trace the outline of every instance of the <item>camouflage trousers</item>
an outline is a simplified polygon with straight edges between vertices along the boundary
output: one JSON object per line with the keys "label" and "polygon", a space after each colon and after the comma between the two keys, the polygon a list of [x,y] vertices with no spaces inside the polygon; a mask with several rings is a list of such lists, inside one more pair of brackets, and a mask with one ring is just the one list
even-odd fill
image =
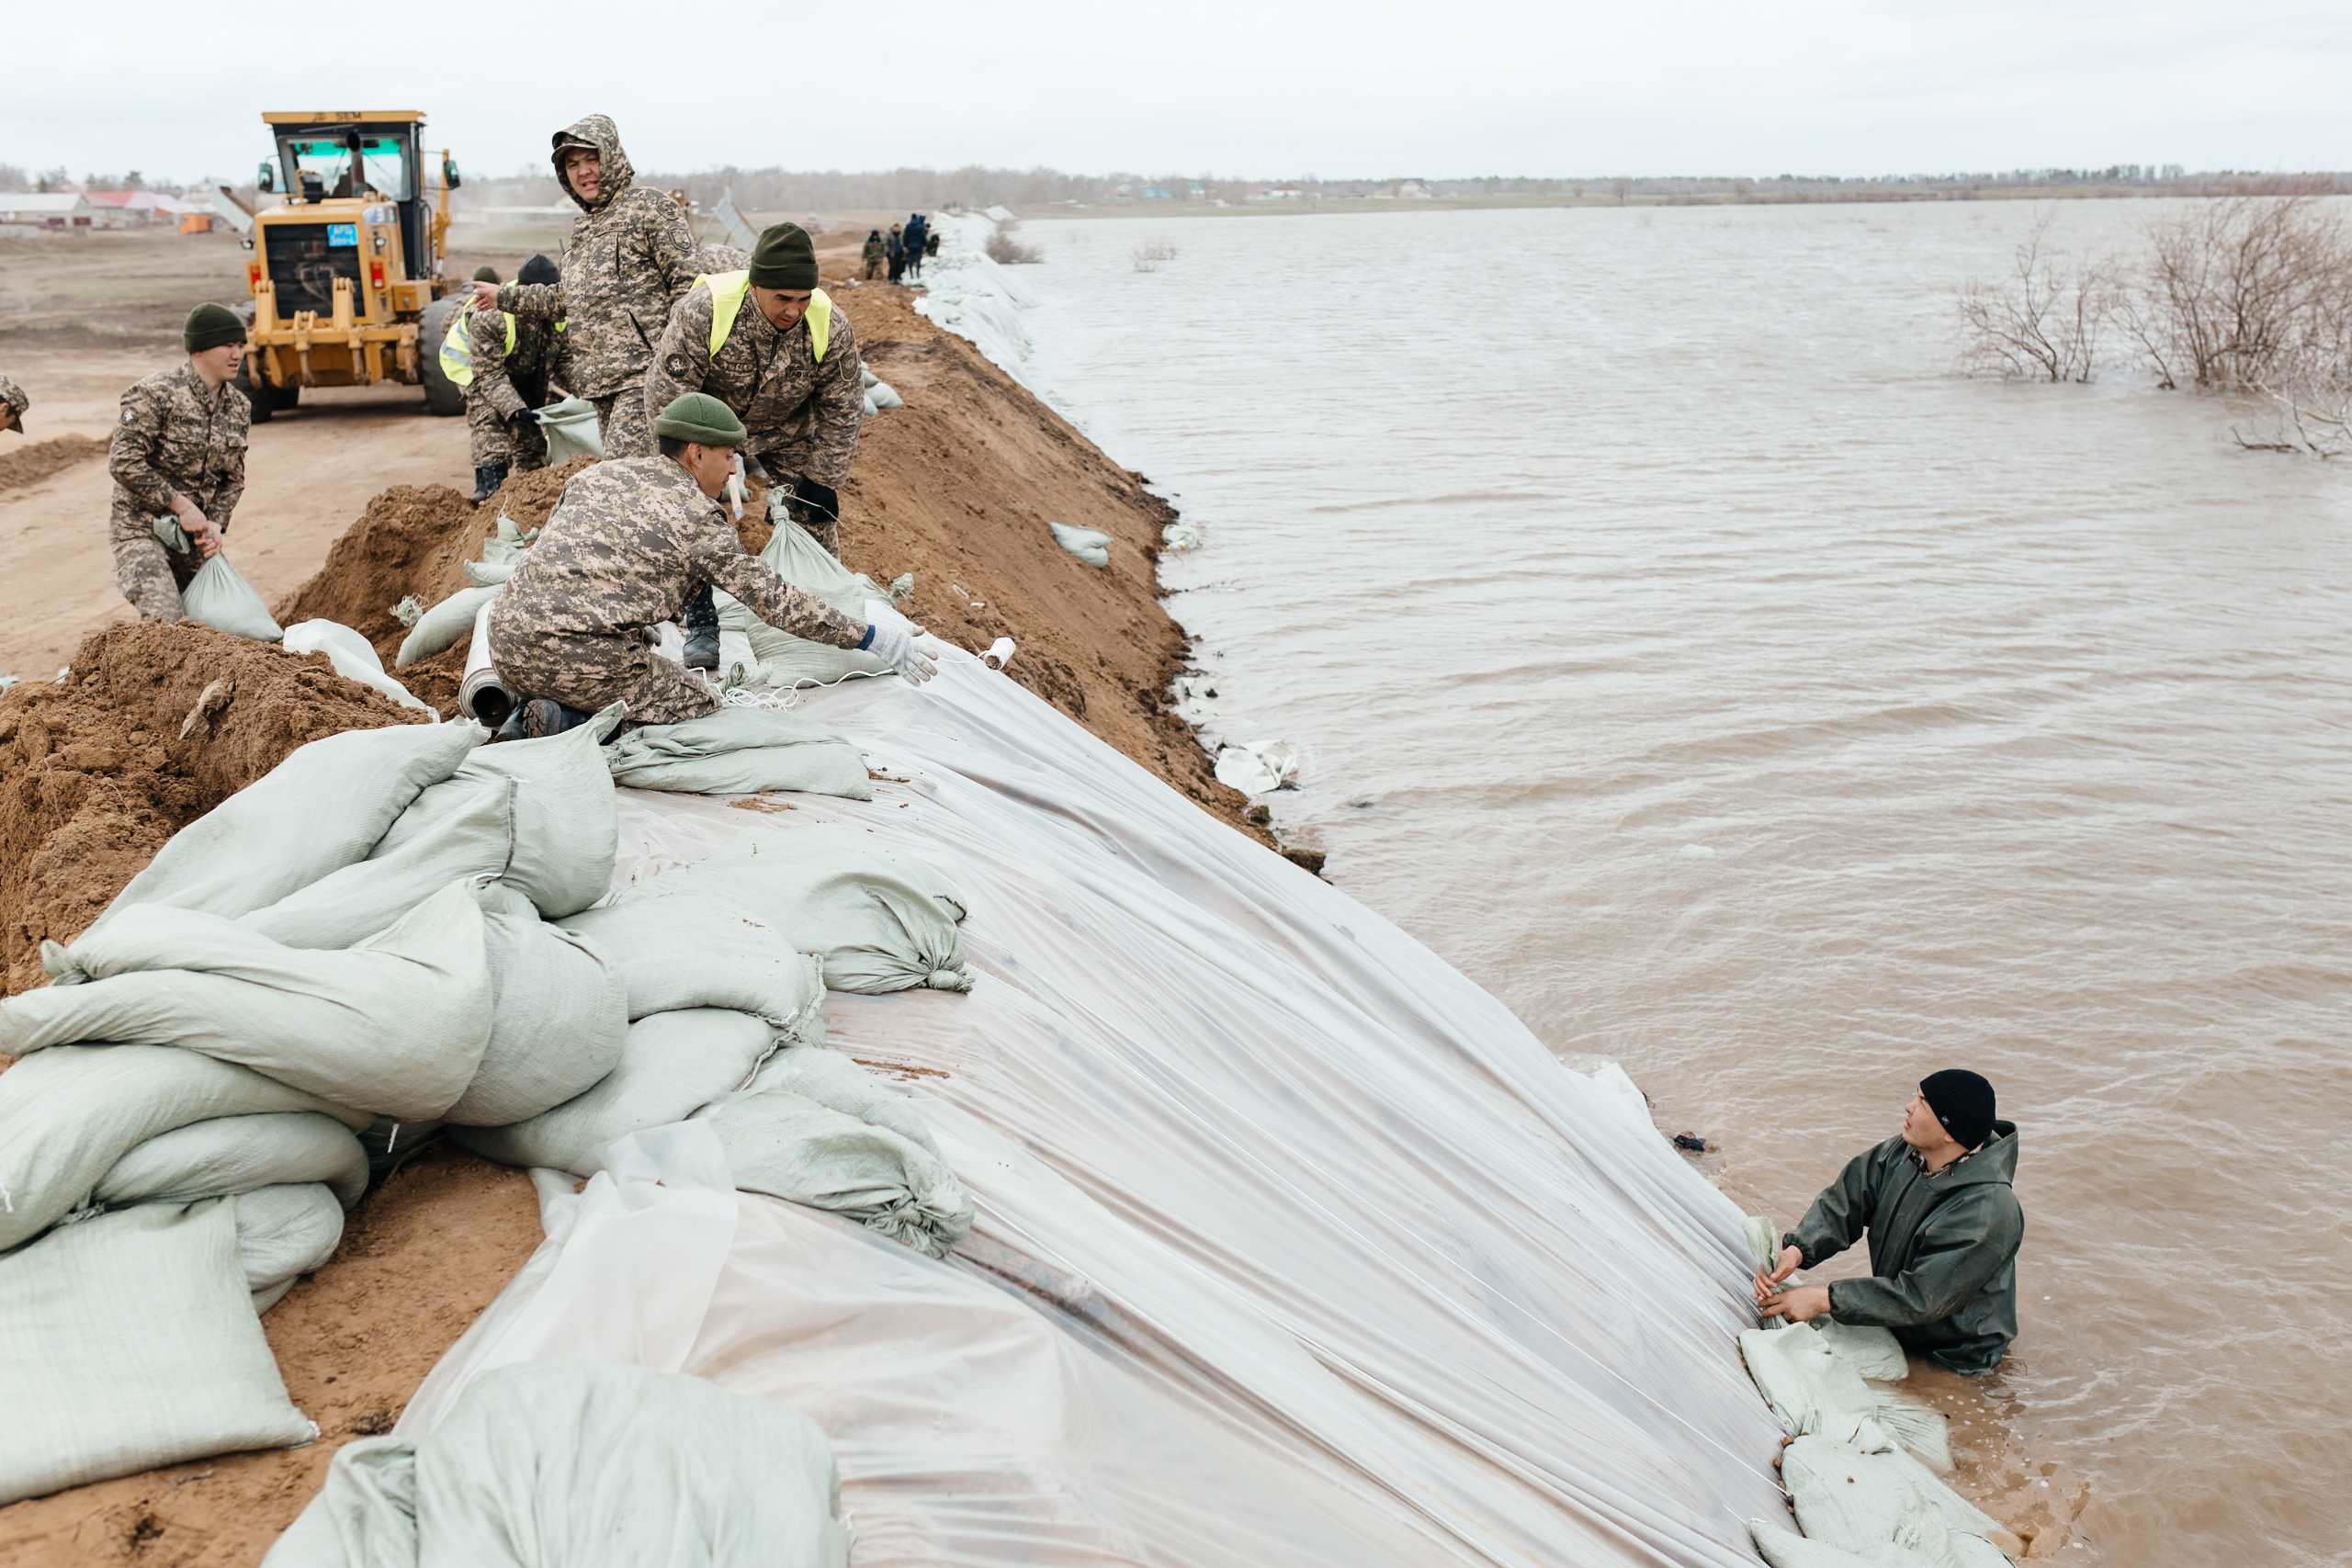
{"label": "camouflage trousers", "polygon": [[544,431],[537,422],[526,417],[511,423],[500,417],[489,402],[469,399],[467,409],[471,451],[471,465],[478,468],[503,462],[514,472],[530,471],[546,466],[547,444]]}
{"label": "camouflage trousers", "polygon": [[614,393],[590,399],[596,411],[605,457],[652,456],[657,452],[656,439],[646,407],[644,384],[640,381]]}
{"label": "camouflage trousers", "polygon": [[502,682],[521,700],[545,696],[592,714],[617,700],[628,704],[630,724],[672,724],[704,716],[721,705],[713,689],[690,677],[684,667],[657,656],[638,631],[606,635],[541,632],[510,626],[499,615],[492,614],[489,651]]}
{"label": "camouflage trousers", "polygon": [[143,621],[175,622],[185,618],[180,593],[202,564],[199,554],[169,549],[154,536],[150,516],[133,510],[123,498],[118,496],[108,518],[107,532],[118,587]]}

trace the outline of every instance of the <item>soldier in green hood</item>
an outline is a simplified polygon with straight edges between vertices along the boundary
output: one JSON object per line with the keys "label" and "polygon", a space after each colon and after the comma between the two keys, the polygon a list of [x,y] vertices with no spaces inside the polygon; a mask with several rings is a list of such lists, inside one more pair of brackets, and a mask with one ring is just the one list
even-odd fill
{"label": "soldier in green hood", "polygon": [[[1803,1322],[1825,1315],[1840,1324],[1889,1328],[1907,1349],[1964,1374],[1983,1373],[1996,1368],[2017,1333],[2015,1261],[2023,1235],[2023,1215],[2012,1188],[2018,1143],[2015,1124],[1996,1119],[1996,1094],[1988,1080],[1965,1069],[1945,1069],[1926,1077],[1906,1107],[1903,1132],[1855,1157],[1789,1235],[1771,1271],[1758,1270],[1753,1284],[1760,1312]],[[1782,1284],[1798,1268],[1815,1268],[1868,1233],[1872,1278],[1790,1288]]]}

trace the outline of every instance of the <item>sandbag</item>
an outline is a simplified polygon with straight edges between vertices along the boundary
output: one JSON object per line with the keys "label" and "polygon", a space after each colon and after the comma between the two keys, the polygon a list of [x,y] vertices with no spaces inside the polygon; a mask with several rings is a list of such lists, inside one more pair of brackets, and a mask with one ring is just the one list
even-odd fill
{"label": "sandbag", "polygon": [[498,1125],[532,1117],[582,1093],[605,1077],[618,1060],[629,1020],[622,979],[594,943],[546,922],[522,893],[495,882],[475,891],[482,912],[492,1001],[491,1036],[470,1084],[446,1113],[447,1121],[466,1125]]}
{"label": "sandbag", "polygon": [[888,383],[877,379],[865,389],[866,396],[877,410],[891,410],[903,406],[904,399]]}
{"label": "sandbag", "polygon": [[481,1375],[458,1396],[448,1416],[422,1438],[390,1437],[355,1440],[337,1452],[320,1492],[264,1559],[264,1568],[440,1568],[525,1562],[575,1568],[635,1568],[673,1563],[709,1568],[846,1568],[853,1534],[840,1517],[838,1472],[825,1434],[806,1417],[779,1404],[724,1392],[702,1379],[606,1362],[555,1362],[511,1365]]}
{"label": "sandbag", "polygon": [[130,1044],[108,1046],[60,1045],[38,1052],[0,1073],[0,1252],[17,1247],[89,1201],[95,1190],[133,1149],[175,1129],[217,1118],[237,1118],[279,1112],[318,1111],[356,1131],[369,1124],[370,1116],[266,1077],[252,1069],[175,1046]]}
{"label": "sandbag", "polygon": [[714,713],[684,723],[640,727],[605,749],[614,784],[628,787],[698,794],[744,794],[772,790],[798,791],[861,800],[873,798],[863,754],[835,728],[780,708],[723,707]]}
{"label": "sandbag", "polygon": [[519,890],[550,919],[575,912],[601,898],[610,883],[617,833],[616,804],[599,740],[619,723],[625,708],[616,704],[586,724],[560,735],[478,749],[445,782],[423,792],[384,834],[368,857],[250,917],[243,923],[289,946],[341,948],[381,930],[452,880],[494,875]]}
{"label": "sandbag", "polygon": [[345,949],[389,928],[427,898],[455,882],[503,874],[514,843],[515,793],[511,784],[452,778],[424,789],[363,859],[239,919],[241,926],[292,948]]}
{"label": "sandbag", "polygon": [[630,1022],[661,1012],[696,1008],[722,1008],[761,1017],[795,1044],[822,1043],[824,981],[820,963],[740,905],[720,897],[687,894],[656,901],[594,908],[561,920],[562,929],[592,942],[619,978]]}
{"label": "sandbag", "polygon": [[451,1127],[448,1137],[488,1159],[513,1166],[562,1169],[585,1177],[597,1168],[592,1157],[607,1143],[628,1133],[683,1120],[720,1097],[743,1086],[778,1042],[775,1029],[761,1019],[728,1010],[695,1009],[651,1015],[631,1025],[619,1061],[608,1076],[586,1092],[537,1117],[502,1127]]}
{"label": "sandbag", "polygon": [[1890,1547],[1912,1551],[1935,1568],[2004,1568],[2007,1559],[1986,1539],[1998,1526],[1903,1452],[1864,1453],[1823,1437],[1801,1437],[1784,1450],[1781,1477],[1794,1505],[1799,1524],[1807,1537],[1879,1562]]}
{"label": "sandbag", "polygon": [[[729,595],[715,592],[722,628],[743,633],[760,664],[752,683],[786,690],[811,685],[827,685],[852,677],[877,677],[890,673],[893,668],[871,652],[842,649],[799,637],[766,624]],[[786,581],[842,612],[863,620],[865,602],[888,596],[872,579],[845,568],[784,512],[772,491],[769,514],[773,534],[759,558]]]}
{"label": "sandbag", "polygon": [[345,1208],[356,1203],[365,1191],[369,1173],[365,1150],[350,1128],[327,1114],[284,1111],[208,1118],[149,1138],[128,1151],[99,1179],[90,1195],[94,1202],[111,1207],[157,1201],[184,1202],[209,1197],[238,1194],[280,1184],[322,1183]]}
{"label": "sandbag", "polygon": [[74,966],[49,987],[0,1000],[0,1052],[19,1056],[67,1043],[170,1041],[357,1110],[413,1121],[438,1117],[466,1090],[488,1042],[492,1010],[482,919],[466,885],[447,886],[382,934],[347,951],[325,952],[289,948],[216,916],[150,908],[130,909],[102,932],[86,935],[67,951]]}
{"label": "sandbag", "polygon": [[156,905],[235,918],[261,909],[368,856],[392,825],[427,786],[449,778],[485,734],[472,725],[397,725],[332,735],[299,747],[268,773],[174,835],[150,863],[122,889],[85,935],[102,930],[126,908]]}
{"label": "sandbag", "polygon": [[876,994],[920,987],[958,991],[971,987],[956,924],[967,909],[955,887],[928,866],[883,848],[869,835],[828,823],[798,829],[753,830],[702,861],[638,883],[616,897],[616,908],[688,892],[731,900],[776,930],[799,951],[819,956],[829,988]]}
{"label": "sandbag", "polygon": [[1769,1568],[1931,1568],[1930,1561],[1898,1546],[1880,1547],[1874,1555],[1866,1558],[1824,1541],[1812,1540],[1787,1529],[1770,1525],[1760,1519],[1748,1520],[1750,1537]]}
{"label": "sandbag", "polygon": [[497,586],[504,583],[510,578],[515,564],[510,559],[497,562],[485,561],[463,563],[463,569],[470,582],[477,587]]}
{"label": "sandbag", "polygon": [[263,1187],[234,1198],[239,1264],[256,1314],[274,1306],[300,1277],[322,1267],[333,1256],[344,1231],[344,1207],[334,1192],[322,1184],[310,1183]]}
{"label": "sandbag", "polygon": [[1053,522],[1048,525],[1056,543],[1068,553],[1099,570],[1108,566],[1108,547],[1114,542],[1114,536],[1102,531]]}
{"label": "sandbag", "polygon": [[837,1213],[932,1257],[944,1257],[972,1226],[972,1204],[928,1132],[903,1100],[887,1090],[847,1056],[820,1048],[801,1047],[781,1052],[762,1068],[752,1089],[729,1096],[702,1113],[720,1135],[736,1187]]}
{"label": "sandbag", "polygon": [[1861,1378],[1883,1381],[1902,1381],[1908,1378],[1909,1363],[1899,1340],[1890,1330],[1881,1327],[1846,1325],[1827,1317],[1815,1318],[1807,1325],[1829,1348],[1834,1358]]}
{"label": "sandbag", "polygon": [[1798,1324],[1776,1330],[1761,1328],[1743,1332],[1739,1337],[1740,1351],[1758,1389],[1790,1432],[1820,1436],[1870,1451],[1883,1451],[1894,1444],[1872,1418],[1876,1397],[1852,1369],[1838,1362],[1830,1348],[1805,1325]]}
{"label": "sandbag", "polygon": [[[224,550],[204,560],[180,594],[183,614],[188,620],[254,640],[275,641],[283,634],[259,596],[231,564]],[[166,515],[154,519],[151,531],[167,547],[184,555],[195,550],[177,518]]]}
{"label": "sandbag", "polygon": [[479,608],[498,593],[503,584],[469,587],[451,594],[426,610],[410,630],[395,658],[395,668],[403,668],[438,653],[469,635]]}
{"label": "sandbag", "polygon": [[352,628],[329,620],[310,619],[285,629],[282,645],[290,652],[300,654],[323,653],[338,674],[376,690],[401,705],[433,715],[435,711],[384,671],[372,644]]}
{"label": "sandbag", "polygon": [[[220,1453],[306,1444],[318,1429],[292,1405],[256,1316],[239,1256],[233,1199],[186,1206],[144,1205],[70,1225],[0,1258],[0,1318],[7,1336],[0,1370],[0,1503]],[[32,1064],[0,1074],[1,1084]]]}
{"label": "sandbag", "polygon": [[547,465],[553,468],[578,457],[603,457],[604,452],[594,405],[575,396],[534,412],[547,439]]}

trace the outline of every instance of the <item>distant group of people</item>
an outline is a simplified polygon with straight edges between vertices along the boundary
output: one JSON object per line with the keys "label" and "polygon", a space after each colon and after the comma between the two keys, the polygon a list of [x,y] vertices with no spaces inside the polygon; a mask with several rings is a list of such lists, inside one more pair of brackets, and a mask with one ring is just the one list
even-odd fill
{"label": "distant group of people", "polygon": [[926,215],[914,212],[904,226],[893,223],[886,233],[878,229],[871,230],[863,248],[865,280],[886,280],[894,284],[919,278],[924,258],[937,254],[941,237],[930,228]]}

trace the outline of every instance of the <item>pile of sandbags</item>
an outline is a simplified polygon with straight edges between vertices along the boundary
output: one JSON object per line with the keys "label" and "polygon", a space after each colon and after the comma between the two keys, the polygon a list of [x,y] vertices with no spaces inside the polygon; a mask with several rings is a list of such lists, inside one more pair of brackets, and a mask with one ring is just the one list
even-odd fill
{"label": "pile of sandbags", "polygon": [[12,1340],[0,1373],[0,1502],[205,1453],[307,1440],[312,1430],[288,1402],[256,1316],[332,1254],[368,1178],[359,1131],[396,1122],[409,1145],[438,1125],[492,1158],[583,1171],[615,1136],[705,1113],[742,1168],[741,1186],[842,1213],[936,1257],[969,1228],[971,1208],[924,1128],[854,1063],[822,1050],[824,987],[968,987],[956,926],[964,906],[936,874],[828,829],[797,836],[791,854],[773,836],[640,886],[628,906],[594,909],[612,882],[617,817],[605,740],[622,717],[617,706],[564,735],[486,747],[473,724],[390,727],[314,741],[176,836],[74,942],[42,946],[50,987],[0,1000],[0,1052],[20,1059],[0,1077],[0,1314]]}
{"label": "pile of sandbags", "polygon": [[[1782,1480],[1804,1535],[1753,1519],[1749,1529],[1759,1553],[1774,1568],[2003,1568],[2008,1560],[1992,1538],[2007,1532],[1937,1478],[1953,1468],[1944,1418],[1938,1412],[1871,1384],[1903,1381],[1909,1366],[1895,1336],[1883,1328],[1849,1326],[1824,1317],[1812,1323],[1746,1330],[1738,1340],[1749,1374],[1792,1438],[1781,1460]],[[1777,1249],[1771,1226],[1751,1217],[1747,1240],[1760,1268]]]}

